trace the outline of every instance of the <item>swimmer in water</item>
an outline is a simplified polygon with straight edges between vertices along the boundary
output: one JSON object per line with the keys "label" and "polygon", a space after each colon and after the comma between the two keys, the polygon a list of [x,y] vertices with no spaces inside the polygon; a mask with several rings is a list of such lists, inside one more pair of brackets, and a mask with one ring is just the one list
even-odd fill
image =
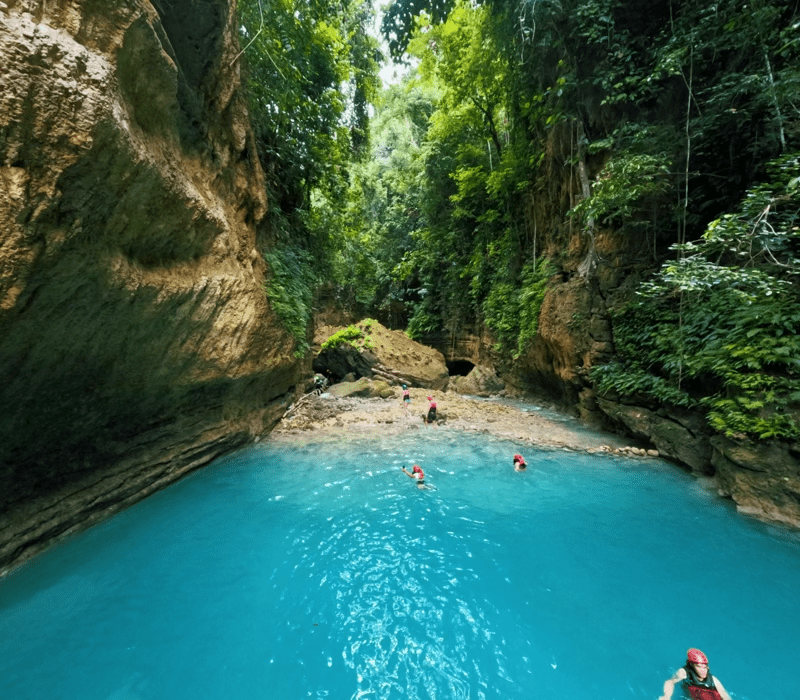
{"label": "swimmer in water", "polygon": [[513,461],[514,469],[519,472],[526,470],[527,466],[525,461],[521,454],[515,454],[513,457]]}
{"label": "swimmer in water", "polygon": [[402,471],[408,476],[416,481],[418,488],[423,489],[426,487],[424,482],[425,476],[423,471],[420,466],[415,464],[412,468],[412,471],[410,472],[406,470],[405,466],[402,467]]}
{"label": "swimmer in water", "polygon": [[708,660],[704,653],[698,649],[692,648],[687,651],[687,663],[682,667],[669,679],[665,682],[662,695],[658,700],[671,700],[676,685],[681,684],[686,697],[692,698],[692,700],[732,700],[718,678],[712,675],[709,670]]}

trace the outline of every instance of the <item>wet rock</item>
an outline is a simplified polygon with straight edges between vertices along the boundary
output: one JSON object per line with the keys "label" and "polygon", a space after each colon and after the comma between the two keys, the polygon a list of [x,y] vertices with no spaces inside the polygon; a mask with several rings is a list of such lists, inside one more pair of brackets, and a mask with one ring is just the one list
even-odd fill
{"label": "wet rock", "polygon": [[714,449],[713,461],[717,474],[717,483],[721,494],[733,498],[741,512],[767,520],[780,521],[800,528],[800,464],[796,445],[774,442],[757,444],[746,440],[735,440],[721,436],[716,436],[710,441]]}
{"label": "wet rock", "polygon": [[712,474],[710,432],[701,420],[687,413],[665,416],[640,406],[629,406],[597,397],[598,404],[606,414],[623,425],[636,437],[652,442],[662,456],[675,459],[689,466],[692,470],[702,474]]}
{"label": "wet rock", "polygon": [[497,394],[505,389],[505,383],[497,374],[493,367],[486,365],[481,365],[473,368],[466,377],[451,377],[448,386],[448,390],[463,394],[486,397]]}

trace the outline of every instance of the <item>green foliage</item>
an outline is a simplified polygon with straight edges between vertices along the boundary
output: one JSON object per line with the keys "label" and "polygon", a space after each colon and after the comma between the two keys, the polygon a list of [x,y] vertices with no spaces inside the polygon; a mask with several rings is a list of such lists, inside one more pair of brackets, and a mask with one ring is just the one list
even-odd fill
{"label": "green foliage", "polygon": [[525,265],[522,272],[522,283],[520,295],[520,317],[516,356],[523,354],[538,331],[538,319],[547,289],[548,282],[557,269],[547,258],[536,261],[532,261]]}
{"label": "green foliage", "polygon": [[640,299],[617,317],[614,324],[618,361],[595,369],[591,375],[599,390],[659,400],[675,405],[705,407],[712,427],[728,435],[745,435],[759,439],[800,437],[800,294],[794,278],[800,271],[796,255],[800,245],[797,221],[800,214],[800,158],[795,154],[772,163],[773,182],[759,185],[746,194],[739,211],[711,223],[702,241],[677,247],[686,256],[664,266],[656,277],[640,289]]}
{"label": "green foliage", "polygon": [[546,291],[548,281],[556,270],[550,261],[544,258],[538,261],[531,261],[524,266],[518,283],[498,281],[492,284],[483,305],[484,320],[499,342],[499,348],[512,352],[514,358],[524,353],[537,332],[539,315]]}
{"label": "green foliage", "polygon": [[328,338],[321,346],[321,351],[329,349],[334,349],[342,344],[346,343],[358,348],[357,341],[362,340],[365,336],[364,332],[358,327],[352,325],[345,328],[341,329]]}
{"label": "green foliage", "polygon": [[370,336],[369,332],[374,321],[373,319],[366,319],[357,325],[351,325],[338,331],[332,335],[325,341],[321,344],[321,351],[328,349],[333,349],[345,343],[357,348],[363,347],[368,349],[376,347]]}
{"label": "green foliage", "polygon": [[488,295],[483,303],[484,320],[503,348],[513,347],[519,335],[519,317],[520,307],[517,287],[508,282],[499,282],[492,285]]}
{"label": "green foliage", "polygon": [[416,18],[422,13],[435,24],[445,21],[454,4],[453,0],[395,0],[386,7],[382,22],[381,31],[384,39],[389,46],[391,55],[396,59],[401,59],[411,39],[416,23]]}
{"label": "green foliage", "polygon": [[388,316],[396,305],[419,301],[418,287],[413,277],[414,271],[403,265],[404,256],[413,248],[412,235],[425,221],[421,210],[424,161],[421,156],[420,141],[424,136],[434,97],[431,90],[405,84],[391,86],[383,93],[380,108],[372,118],[370,128],[370,160],[350,166],[350,185],[345,196],[332,201],[319,225],[338,227],[337,248],[333,255],[332,278],[344,292],[352,307],[358,307],[360,314],[371,309],[380,310]]}
{"label": "green foliage", "polygon": [[416,340],[425,335],[439,330],[442,326],[441,316],[431,313],[430,305],[423,302],[416,305],[408,326],[406,333],[411,339]]}
{"label": "green foliage", "polygon": [[416,214],[409,222],[407,248],[394,269],[394,279],[406,285],[405,302],[414,310],[407,330],[413,338],[459,323],[460,319],[488,317],[509,348],[516,348],[520,319],[509,325],[503,308],[507,300],[517,301],[519,269],[508,262],[519,258],[524,231],[512,223],[515,213],[520,214],[521,195],[529,181],[527,149],[510,148],[505,77],[510,69],[505,57],[495,44],[494,20],[488,7],[458,1],[442,24],[421,17],[418,31],[408,49],[421,60],[415,90],[426,90],[434,99],[411,162],[418,176],[411,180],[415,187],[406,190],[405,210]]}
{"label": "green foliage", "polygon": [[331,2],[327,0],[239,0],[238,13],[244,72],[248,87],[250,112],[260,163],[265,174],[269,206],[265,230],[260,231],[262,248],[278,247],[266,256],[274,274],[267,287],[273,307],[297,340],[299,351],[307,349],[303,324],[311,320],[310,297],[315,279],[330,279],[336,267],[338,250],[343,249],[359,227],[358,214],[340,204],[347,199],[349,165],[365,156],[368,149],[368,104],[377,98],[379,45],[367,32],[374,16],[371,4],[358,0]]}
{"label": "green foliage", "polygon": [[614,392],[622,396],[645,401],[654,399],[667,405],[689,407],[696,406],[697,402],[685,392],[672,385],[667,379],[644,370],[619,362],[614,362],[592,368],[591,374],[596,390],[602,394],[610,392]]}
{"label": "green foliage", "polygon": [[621,152],[610,159],[596,178],[590,197],[582,200],[571,210],[570,214],[588,219],[594,219],[606,225],[616,221],[619,226],[632,220],[645,211],[648,200],[667,192],[669,188],[670,163],[666,154],[651,155]]}
{"label": "green foliage", "polygon": [[273,195],[272,199],[286,215],[306,205],[312,187],[335,175],[336,165],[346,161],[349,149],[347,127],[340,121],[347,103],[340,86],[351,74],[347,29],[347,17],[337,6],[318,2],[308,4],[299,0],[282,0],[267,3],[262,0],[241,0],[239,10],[247,70],[251,117],[259,147],[259,155]]}
{"label": "green foliage", "polygon": [[800,274],[800,213],[797,208],[800,197],[800,154],[789,154],[770,163],[767,168],[770,182],[760,184],[748,191],[739,211],[733,214],[726,214],[710,224],[700,246],[689,243],[681,247],[682,252],[692,255],[702,247],[708,254],[715,253],[744,267],[758,266],[779,277],[793,277]]}
{"label": "green foliage", "polygon": [[265,291],[273,311],[296,341],[295,357],[302,357],[308,349],[307,330],[311,321],[313,292],[316,280],[308,253],[299,248],[286,245],[276,248],[266,253],[265,257],[271,273],[265,285]]}

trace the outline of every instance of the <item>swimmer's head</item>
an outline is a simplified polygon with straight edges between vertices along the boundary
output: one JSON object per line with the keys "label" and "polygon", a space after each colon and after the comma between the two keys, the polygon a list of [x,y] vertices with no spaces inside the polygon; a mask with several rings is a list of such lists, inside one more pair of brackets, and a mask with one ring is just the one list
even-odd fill
{"label": "swimmer's head", "polygon": [[687,651],[687,663],[706,665],[708,664],[708,660],[705,654],[701,650],[694,648],[692,648]]}

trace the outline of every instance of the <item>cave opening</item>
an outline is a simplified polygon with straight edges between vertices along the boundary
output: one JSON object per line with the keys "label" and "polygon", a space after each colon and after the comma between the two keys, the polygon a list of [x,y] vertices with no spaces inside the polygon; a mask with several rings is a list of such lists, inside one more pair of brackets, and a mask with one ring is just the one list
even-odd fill
{"label": "cave opening", "polygon": [[448,370],[450,376],[467,376],[475,366],[472,362],[465,360],[455,360],[446,362]]}

